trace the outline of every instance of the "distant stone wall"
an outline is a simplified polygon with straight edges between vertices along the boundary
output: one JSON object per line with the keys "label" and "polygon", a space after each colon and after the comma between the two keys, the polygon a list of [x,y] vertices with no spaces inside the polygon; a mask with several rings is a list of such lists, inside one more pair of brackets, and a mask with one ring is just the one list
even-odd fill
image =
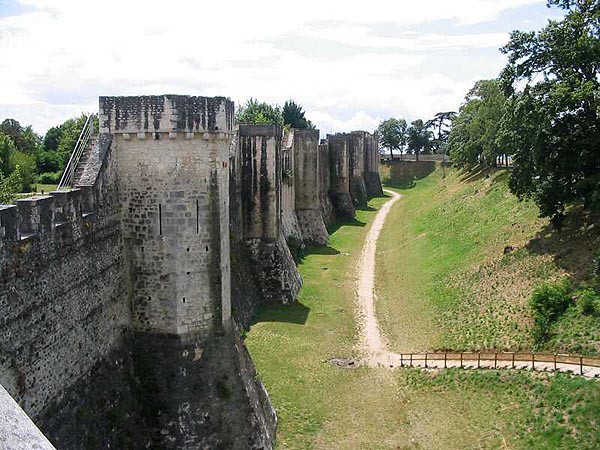
{"label": "distant stone wall", "polygon": [[335,216],[329,194],[331,182],[329,148],[329,146],[326,140],[322,140],[318,147],[319,157],[319,208],[321,212],[322,219],[326,227],[328,227],[335,221]]}
{"label": "distant stone wall", "polygon": [[296,178],[294,136],[293,130],[289,130],[284,136],[282,142],[282,172],[281,197],[282,219],[282,230],[285,238],[288,243],[302,243],[302,234],[296,213],[296,191],[295,182]]}
{"label": "distant stone wall", "polygon": [[241,159],[241,202],[242,234],[251,258],[251,262],[257,285],[260,289],[262,301],[269,303],[293,303],[301,286],[301,279],[283,234],[281,201],[282,185],[282,157],[281,146],[282,132],[281,127],[274,125],[241,125],[239,129],[239,151]]}
{"label": "distant stone wall", "polygon": [[330,185],[329,192],[330,198],[337,216],[343,218],[354,218],[355,212],[353,200],[350,194],[350,172],[348,143],[344,135],[328,135],[327,138],[329,145],[330,171]]}
{"label": "distant stone wall", "polygon": [[364,152],[365,164],[364,179],[367,195],[370,197],[383,195],[383,191],[379,171],[380,154],[379,153],[379,137],[377,133],[371,135],[365,132],[365,143]]}
{"label": "distant stone wall", "polygon": [[319,130],[306,129],[308,130],[293,130],[295,178],[295,209],[304,243],[310,245],[325,245],[328,241],[328,234],[322,216],[319,197],[320,191],[319,140]]}

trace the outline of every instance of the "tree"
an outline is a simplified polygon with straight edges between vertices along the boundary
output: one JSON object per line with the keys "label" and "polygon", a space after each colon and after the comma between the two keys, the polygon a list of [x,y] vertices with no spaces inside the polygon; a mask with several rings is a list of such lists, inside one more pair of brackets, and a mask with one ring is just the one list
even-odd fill
{"label": "tree", "polygon": [[34,154],[39,150],[41,143],[41,138],[33,131],[31,126],[23,127],[21,125],[17,120],[8,118],[4,120],[0,125],[0,131],[11,138],[17,150],[28,153]]}
{"label": "tree", "polygon": [[510,181],[511,190],[520,197],[532,197],[539,206],[542,215],[550,217],[556,225],[560,223],[567,205],[574,201],[582,201],[585,208],[600,210],[600,91],[600,3],[596,0],[548,0],[548,7],[557,6],[567,11],[562,21],[551,21],[539,32],[513,32],[509,42],[502,50],[508,57],[508,64],[500,75],[510,100],[510,106],[502,125],[501,140],[513,150],[514,169]]}
{"label": "tree", "polygon": [[61,165],[61,169],[64,168],[75,146],[83,128],[87,120],[87,116],[83,114],[76,118],[69,119],[60,125],[61,135],[58,142],[57,151],[60,156],[62,161]]}
{"label": "tree", "polygon": [[276,105],[270,105],[265,102],[260,103],[256,100],[251,98],[238,110],[236,119],[239,124],[272,124],[283,125],[283,118],[281,108]]}
{"label": "tree", "polygon": [[7,176],[10,171],[10,155],[16,151],[16,148],[11,138],[7,135],[0,131],[0,174]]}
{"label": "tree", "polygon": [[292,100],[287,100],[284,105],[282,113],[284,126],[285,124],[292,128],[303,129],[314,129],[315,127],[310,120],[305,118],[305,113],[302,107],[298,104]]}
{"label": "tree", "polygon": [[21,189],[24,191],[30,191],[32,186],[35,182],[36,168],[36,161],[34,156],[21,151],[15,151],[10,156],[9,160],[11,173],[16,171],[18,167],[20,171]]}
{"label": "tree", "polygon": [[15,194],[21,191],[23,183],[22,180],[20,167],[18,166],[7,177],[0,173],[0,204],[10,204],[14,202],[16,198]]}
{"label": "tree", "polygon": [[408,137],[407,141],[409,150],[414,153],[417,161],[419,160],[419,154],[422,152],[426,152],[430,149],[431,132],[426,127],[422,119],[418,119],[413,121],[407,131]]}
{"label": "tree", "polygon": [[44,137],[43,142],[43,148],[45,152],[52,151],[57,151],[61,139],[64,133],[62,126],[57,126],[49,129]]}
{"label": "tree", "polygon": [[480,163],[495,167],[498,155],[505,153],[505,149],[498,140],[500,125],[507,108],[507,100],[502,90],[501,83],[497,80],[482,80],[477,82],[467,95],[455,118],[453,127],[449,136],[449,151],[455,164],[461,166]]}
{"label": "tree", "polygon": [[457,113],[453,111],[447,112],[439,112],[435,114],[435,117],[425,123],[426,127],[431,130],[433,139],[431,143],[433,151],[433,153],[440,154],[446,154],[446,150],[451,127]]}
{"label": "tree", "polygon": [[390,118],[380,123],[378,127],[379,140],[382,147],[389,149],[392,160],[393,158],[393,150],[401,151],[407,143],[407,122],[403,119]]}

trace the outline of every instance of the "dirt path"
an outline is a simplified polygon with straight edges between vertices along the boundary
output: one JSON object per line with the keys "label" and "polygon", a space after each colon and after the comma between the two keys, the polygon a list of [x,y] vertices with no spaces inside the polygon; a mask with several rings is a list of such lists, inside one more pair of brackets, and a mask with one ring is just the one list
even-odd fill
{"label": "dirt path", "polygon": [[375,313],[375,267],[377,242],[387,216],[394,203],[400,199],[401,195],[389,190],[384,191],[392,197],[378,211],[365,240],[358,263],[357,280],[358,311],[361,335],[361,349],[365,363],[370,366],[376,366],[387,360],[389,352],[380,332]]}
{"label": "dirt path", "polygon": [[[381,334],[375,312],[375,271],[377,242],[388,213],[395,202],[399,200],[402,196],[394,191],[384,190],[391,198],[381,208],[377,213],[365,240],[357,266],[356,287],[362,363],[370,367],[376,367],[383,366],[392,368],[410,365],[414,367],[432,368],[459,367],[466,369],[471,368],[513,368],[514,363],[506,361],[484,361],[468,360],[449,359],[445,361],[441,359],[423,360],[407,361],[406,357],[389,351],[387,344]],[[572,364],[560,364],[520,361],[514,368],[544,371],[556,370],[578,374],[582,371],[582,375],[589,378],[600,378],[600,367]]]}

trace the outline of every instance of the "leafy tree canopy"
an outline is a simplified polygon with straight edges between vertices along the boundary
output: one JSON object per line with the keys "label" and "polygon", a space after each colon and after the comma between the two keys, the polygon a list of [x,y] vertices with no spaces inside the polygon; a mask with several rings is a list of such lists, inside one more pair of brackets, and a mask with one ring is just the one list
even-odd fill
{"label": "leafy tree canopy", "polygon": [[10,155],[16,151],[16,148],[11,137],[7,135],[0,131],[0,173],[5,176],[9,174],[10,170],[10,165],[9,161]]}
{"label": "leafy tree canopy", "polygon": [[10,173],[7,177],[0,173],[0,204],[9,204],[13,203],[16,199],[15,193],[20,192],[22,189],[23,184],[20,167],[16,167],[15,170]]}
{"label": "leafy tree canopy", "polygon": [[33,155],[20,151],[15,151],[10,156],[9,161],[11,173],[19,169],[21,182],[20,190],[25,191],[30,191],[35,182],[36,174],[36,161]]}
{"label": "leafy tree canopy", "polygon": [[286,125],[292,128],[303,129],[314,129],[315,127],[313,123],[309,120],[305,118],[305,113],[302,107],[298,104],[292,100],[287,100],[284,105],[282,112],[283,120],[284,125]]}
{"label": "leafy tree canopy", "polygon": [[502,126],[502,142],[511,148],[515,167],[510,182],[511,188],[517,195],[533,197],[540,207],[542,215],[552,217],[555,223],[559,223],[568,202],[581,200],[587,208],[600,209],[600,84],[600,3],[596,0],[549,0],[548,5],[566,9],[566,16],[560,21],[551,21],[539,32],[513,32],[509,42],[502,50],[508,57],[508,64],[500,76],[509,98],[510,104]]}
{"label": "leafy tree canopy", "polygon": [[400,152],[403,149],[407,142],[407,122],[403,119],[390,118],[380,123],[378,127],[379,140],[382,147],[389,149],[393,157],[393,151],[396,150]]}
{"label": "leafy tree canopy", "polygon": [[427,128],[422,119],[418,119],[413,121],[407,131],[407,142],[409,150],[416,155],[418,161],[420,153],[427,153],[430,148],[432,133]]}
{"label": "leafy tree canopy", "polygon": [[482,80],[477,82],[467,95],[454,121],[454,125],[449,137],[449,150],[453,160],[458,166],[482,162],[491,165],[496,165],[496,157],[506,152],[497,140],[501,121],[506,111],[506,97],[503,93],[501,83],[497,80]]}
{"label": "leafy tree canopy", "polygon": [[252,98],[246,102],[246,104],[240,107],[236,115],[237,122],[241,124],[270,124],[283,125],[283,117],[281,108],[277,105],[271,105],[265,102],[258,102],[258,100]]}
{"label": "leafy tree canopy", "polygon": [[23,127],[21,125],[17,120],[9,118],[0,123],[0,131],[11,138],[17,150],[31,154],[35,154],[39,149],[41,145],[41,138],[33,131],[31,126]]}
{"label": "leafy tree canopy", "polygon": [[448,139],[453,122],[456,117],[456,112],[452,111],[446,112],[439,112],[430,120],[425,123],[426,127],[431,130],[433,139],[431,143],[433,152],[436,153],[445,154],[447,149]]}

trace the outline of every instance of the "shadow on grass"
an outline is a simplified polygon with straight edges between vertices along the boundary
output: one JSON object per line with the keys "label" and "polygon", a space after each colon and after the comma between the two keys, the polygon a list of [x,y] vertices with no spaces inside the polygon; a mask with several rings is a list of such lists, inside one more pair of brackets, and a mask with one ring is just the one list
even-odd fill
{"label": "shadow on grass", "polygon": [[373,208],[373,207],[366,205],[368,206],[358,206],[354,209],[361,211],[366,211],[368,212],[377,211],[377,208]]}
{"label": "shadow on grass", "polygon": [[252,325],[262,322],[276,322],[289,323],[301,325],[305,325],[310,309],[310,308],[299,302],[289,305],[260,305],[257,309],[251,324]]}
{"label": "shadow on grass", "polygon": [[330,235],[334,233],[341,228],[347,226],[351,226],[362,227],[366,226],[366,223],[361,221],[354,218],[355,219],[347,219],[339,220],[334,223],[329,227],[328,231]]}
{"label": "shadow on grass", "polygon": [[576,284],[591,279],[595,258],[600,257],[600,219],[597,215],[586,215],[581,207],[577,206],[570,209],[567,214],[560,230],[548,223],[526,246],[529,251],[541,255],[551,255],[555,263],[571,275],[573,280]]}
{"label": "shadow on grass", "polygon": [[336,249],[330,246],[326,245],[321,245],[323,246],[312,246],[306,249],[306,255],[337,255],[341,253]]}
{"label": "shadow on grass", "polygon": [[476,182],[485,178],[491,178],[493,183],[495,183],[506,180],[510,174],[509,169],[502,167],[491,167],[478,164],[472,166],[466,167],[460,171],[460,181],[464,183]]}

